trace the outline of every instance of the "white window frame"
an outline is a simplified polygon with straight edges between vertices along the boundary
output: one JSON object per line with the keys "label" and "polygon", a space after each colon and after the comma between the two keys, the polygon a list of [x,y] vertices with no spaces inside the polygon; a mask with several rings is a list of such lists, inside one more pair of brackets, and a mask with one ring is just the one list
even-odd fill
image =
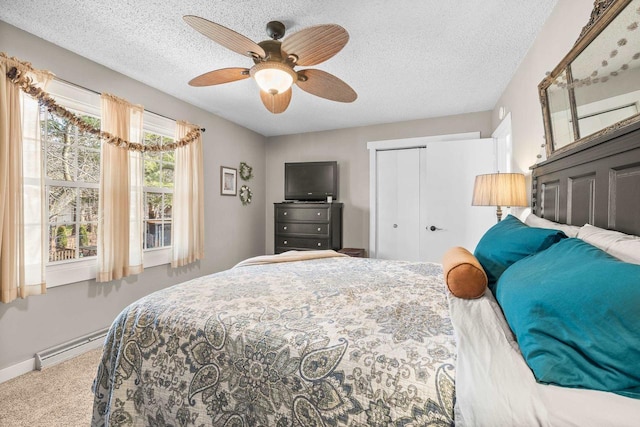
{"label": "white window frame", "polygon": [[[47,288],[51,288],[81,281],[96,279],[97,265],[96,256],[53,263],[46,262],[46,278]],[[85,89],[57,80],[53,80],[47,89],[61,105],[74,110],[100,117],[100,95]],[[175,121],[146,111],[143,117],[143,130],[165,136],[174,138],[175,132]],[[167,264],[171,263],[171,246],[167,247],[147,249],[143,251],[143,264],[145,268]]]}

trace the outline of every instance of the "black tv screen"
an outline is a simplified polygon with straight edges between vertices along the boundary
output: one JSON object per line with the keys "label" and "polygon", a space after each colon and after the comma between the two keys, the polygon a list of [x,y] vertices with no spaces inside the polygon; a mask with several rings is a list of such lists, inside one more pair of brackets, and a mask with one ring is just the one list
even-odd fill
{"label": "black tv screen", "polygon": [[338,193],[338,166],[336,161],[324,161],[322,162],[311,162],[285,163],[285,200],[316,201],[325,201],[329,195],[334,199],[337,199]]}

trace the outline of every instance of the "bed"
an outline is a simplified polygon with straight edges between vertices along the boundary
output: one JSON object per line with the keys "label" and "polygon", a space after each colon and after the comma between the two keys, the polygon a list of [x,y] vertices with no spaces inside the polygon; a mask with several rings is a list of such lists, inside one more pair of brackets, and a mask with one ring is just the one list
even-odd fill
{"label": "bed", "polygon": [[[640,253],[640,125],[616,131],[538,165],[532,170],[532,215],[518,219],[510,216],[487,232],[474,252],[474,273],[481,271],[490,287],[462,299],[452,277],[465,289],[478,278],[454,274],[471,262],[434,264],[345,257],[332,251],[295,252],[250,259],[229,270],[183,283],[150,295],[127,307],[115,320],[108,335],[94,385],[93,425],[252,426],[633,426],[640,420]],[[490,258],[501,253],[512,256],[514,246],[519,254],[496,273]],[[603,354],[608,358],[604,364],[597,360]],[[559,345],[559,356],[550,351]]]}
{"label": "bed", "polygon": [[198,279],[149,295],[126,309],[117,319],[108,337],[96,384],[94,424],[175,425],[283,426],[296,425],[404,425],[419,420],[426,425],[451,425],[453,417],[455,344],[440,266],[433,264],[384,261],[347,257],[330,250],[293,256],[289,253],[246,262],[228,271]]}

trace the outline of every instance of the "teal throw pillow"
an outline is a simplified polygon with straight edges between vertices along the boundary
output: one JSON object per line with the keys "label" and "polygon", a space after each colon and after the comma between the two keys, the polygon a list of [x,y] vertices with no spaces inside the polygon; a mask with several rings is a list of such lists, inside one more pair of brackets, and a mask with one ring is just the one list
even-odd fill
{"label": "teal throw pillow", "polygon": [[532,227],[528,226],[512,215],[508,215],[505,219],[490,228],[483,236],[476,247],[474,254],[487,274],[489,288],[495,293],[495,286],[498,279],[507,268],[518,260],[546,249],[567,236],[560,230]]}
{"label": "teal throw pillow", "polygon": [[571,387],[608,391],[640,399],[640,266],[620,261],[601,250],[579,239],[569,238],[544,251],[513,264],[499,279],[496,297],[515,336],[525,359],[539,382]]}

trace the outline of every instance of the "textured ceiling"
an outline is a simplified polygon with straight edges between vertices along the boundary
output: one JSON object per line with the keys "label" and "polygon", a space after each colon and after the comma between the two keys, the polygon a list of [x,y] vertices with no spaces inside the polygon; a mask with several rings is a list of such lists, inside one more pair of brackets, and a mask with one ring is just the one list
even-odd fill
{"label": "textured ceiling", "polygon": [[[290,134],[443,116],[492,109],[558,0],[350,0],[301,1],[295,0],[112,0],[108,1],[68,0],[2,0],[0,19],[94,61],[266,136]],[[270,114],[261,103],[257,86],[252,79],[204,88],[189,87],[187,81],[209,70],[228,67],[251,67],[251,59],[221,47],[186,24],[181,17],[188,14],[200,16],[230,28],[257,42],[266,39],[265,26],[269,20],[283,21],[289,35],[308,26],[330,23],[340,24],[349,32],[350,40],[343,50],[327,61],[313,67],[333,74],[348,83],[359,95],[355,103],[345,104],[319,98],[294,87],[290,107],[280,115]]]}

